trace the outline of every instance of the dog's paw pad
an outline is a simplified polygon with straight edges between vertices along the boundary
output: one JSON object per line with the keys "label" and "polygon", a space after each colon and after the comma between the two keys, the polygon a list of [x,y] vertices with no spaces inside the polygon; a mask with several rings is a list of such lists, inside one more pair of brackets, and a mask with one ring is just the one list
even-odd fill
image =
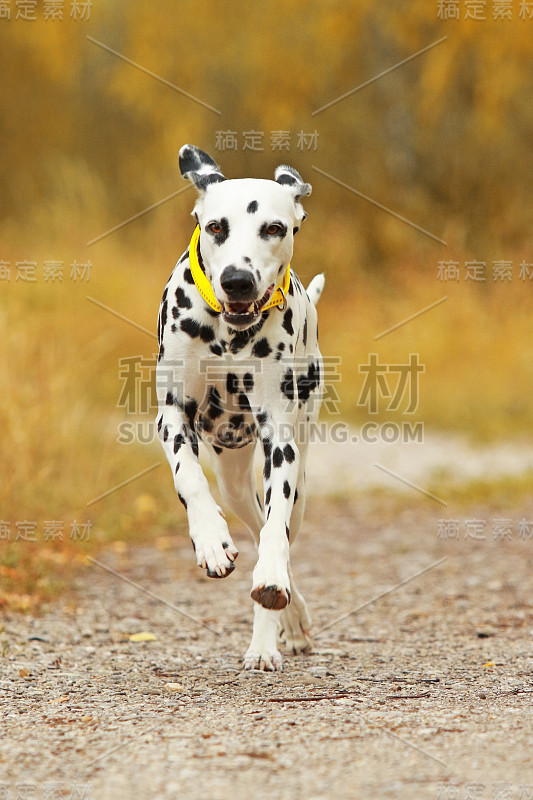
{"label": "dog's paw pad", "polygon": [[245,655],[243,661],[243,670],[249,670],[274,671],[281,671],[283,670],[281,654],[276,650],[274,651],[254,652],[248,651]]}
{"label": "dog's paw pad", "polygon": [[205,569],[208,577],[215,578],[224,578],[233,572],[235,568],[235,560],[238,555],[238,550],[230,539],[224,538],[218,539],[198,536],[192,537],[195,548],[197,563],[200,568]]}
{"label": "dog's paw pad", "polygon": [[286,607],[290,601],[290,592],[273,585],[254,587],[251,592],[251,597],[262,606],[265,608],[275,610],[280,610]]}
{"label": "dog's paw pad", "polygon": [[218,579],[226,577],[230,574],[235,570],[235,565],[232,561],[226,568],[225,566],[225,572],[222,574],[217,573],[216,571],[212,570],[208,567],[206,570],[207,577]]}

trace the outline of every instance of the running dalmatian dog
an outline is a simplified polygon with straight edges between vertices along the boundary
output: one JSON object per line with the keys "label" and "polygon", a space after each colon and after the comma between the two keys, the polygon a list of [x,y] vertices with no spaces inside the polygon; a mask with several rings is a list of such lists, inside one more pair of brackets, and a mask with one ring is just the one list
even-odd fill
{"label": "running dalmatian dog", "polygon": [[[289,559],[289,542],[294,542],[304,513],[305,466],[309,427],[317,418],[322,390],[322,359],[318,348],[316,304],[324,287],[324,275],[315,276],[306,291],[290,266],[294,237],[306,215],[300,201],[312,191],[295,169],[282,165],[275,170],[275,181],[258,179],[226,179],[212,158],[195,146],[185,145],[179,153],[181,175],[193,183],[199,195],[193,212],[198,224],[188,249],[179,260],[164,290],[158,318],[159,354],[157,372],[158,410],[157,430],[172,471],[176,491],[187,512],[191,539],[198,564],[213,578],[224,578],[234,570],[238,551],[231,538],[223,513],[213,498],[198,459],[199,438],[209,452],[224,504],[244,522],[258,545],[258,559],[253,572],[251,596],[255,602],[252,641],[244,657],[244,669],[281,670],[278,636],[284,633],[285,645],[296,654],[310,649],[310,621],[305,602],[294,582]],[[256,490],[253,459],[258,440],[264,455],[264,512]]]}

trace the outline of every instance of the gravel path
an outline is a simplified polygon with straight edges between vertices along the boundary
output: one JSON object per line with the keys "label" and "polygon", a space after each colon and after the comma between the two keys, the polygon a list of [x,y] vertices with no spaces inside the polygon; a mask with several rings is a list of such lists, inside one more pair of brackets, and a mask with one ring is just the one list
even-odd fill
{"label": "gravel path", "polygon": [[[162,538],[154,548],[116,547],[98,555],[98,560],[209,624],[217,633],[202,627],[95,564],[88,568],[74,596],[44,609],[41,618],[5,616],[0,641],[1,660],[0,797],[12,800],[139,798],[360,798],[480,798],[485,800],[533,799],[532,662],[533,650],[531,592],[533,541],[514,534],[511,540],[439,539],[436,529],[443,510],[429,500],[411,508],[375,501],[334,503],[316,500],[308,506],[307,521],[293,552],[294,571],[311,608],[315,631],[445,556],[447,560],[317,635],[312,656],[285,656],[283,673],[241,672],[240,660],[250,637],[252,604],[249,593],[255,551],[234,522],[240,554],[236,571],[225,581],[209,581],[194,565],[191,547],[182,536]],[[533,517],[533,507],[517,511],[470,509],[467,517]],[[137,643],[129,636],[146,631],[156,639]]]}

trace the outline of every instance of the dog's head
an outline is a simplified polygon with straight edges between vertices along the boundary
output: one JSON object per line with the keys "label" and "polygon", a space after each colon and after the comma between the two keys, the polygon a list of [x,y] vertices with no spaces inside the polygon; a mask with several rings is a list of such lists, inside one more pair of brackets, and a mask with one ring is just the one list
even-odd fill
{"label": "dog's head", "polygon": [[300,200],[311,193],[311,186],[304,182],[296,170],[288,166],[279,166],[275,172],[275,180],[251,179],[227,180],[210,156],[195,146],[185,145],[180,149],[179,162],[183,177],[192,181],[199,194],[193,213],[196,217],[200,228],[200,249],[206,273],[217,298],[223,307],[222,315],[226,322],[238,328],[245,328],[257,321],[263,308],[282,281],[293,252],[293,237],[306,216]]}

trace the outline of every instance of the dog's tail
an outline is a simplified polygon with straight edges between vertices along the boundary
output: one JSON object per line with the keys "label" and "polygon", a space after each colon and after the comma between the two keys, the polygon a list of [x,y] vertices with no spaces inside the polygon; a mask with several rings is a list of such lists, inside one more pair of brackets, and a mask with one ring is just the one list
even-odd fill
{"label": "dog's tail", "polygon": [[316,305],[322,293],[325,283],[325,277],[323,273],[320,273],[313,278],[307,288],[307,293],[310,300],[314,305]]}

